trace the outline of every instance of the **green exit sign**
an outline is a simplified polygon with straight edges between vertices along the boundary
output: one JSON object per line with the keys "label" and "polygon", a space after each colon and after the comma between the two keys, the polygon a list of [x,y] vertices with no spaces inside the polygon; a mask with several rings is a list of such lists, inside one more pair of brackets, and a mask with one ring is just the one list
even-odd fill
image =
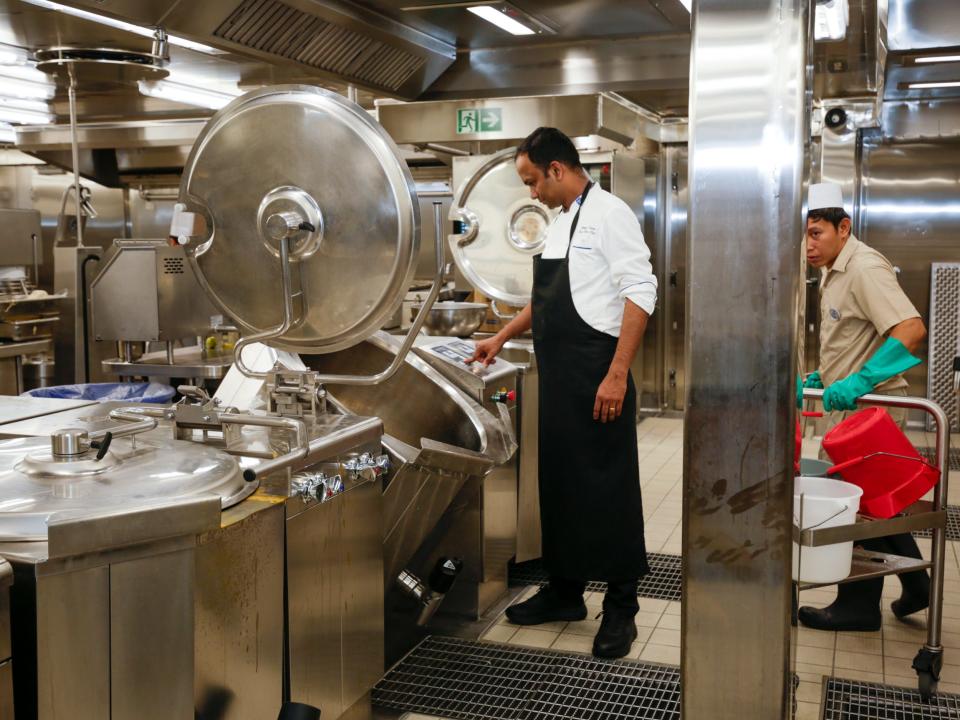
{"label": "green exit sign", "polygon": [[489,132],[503,132],[502,108],[489,108],[471,109],[457,109],[457,134],[471,134]]}

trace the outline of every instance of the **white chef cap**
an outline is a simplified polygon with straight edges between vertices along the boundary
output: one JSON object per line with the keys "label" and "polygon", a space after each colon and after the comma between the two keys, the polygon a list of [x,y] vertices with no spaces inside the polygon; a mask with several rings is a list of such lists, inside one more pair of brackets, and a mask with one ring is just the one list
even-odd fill
{"label": "white chef cap", "polygon": [[812,184],[809,187],[808,202],[808,211],[830,208],[839,208],[844,209],[841,185],[835,183],[825,182],[826,183]]}

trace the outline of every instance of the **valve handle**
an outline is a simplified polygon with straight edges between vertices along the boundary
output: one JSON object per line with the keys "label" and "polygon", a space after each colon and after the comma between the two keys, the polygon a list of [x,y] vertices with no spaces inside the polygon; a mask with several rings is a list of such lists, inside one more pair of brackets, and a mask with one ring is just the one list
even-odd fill
{"label": "valve handle", "polygon": [[101,460],[106,456],[113,439],[113,433],[108,431],[105,434],[102,440],[90,442],[90,447],[98,450],[95,460],[99,461]]}

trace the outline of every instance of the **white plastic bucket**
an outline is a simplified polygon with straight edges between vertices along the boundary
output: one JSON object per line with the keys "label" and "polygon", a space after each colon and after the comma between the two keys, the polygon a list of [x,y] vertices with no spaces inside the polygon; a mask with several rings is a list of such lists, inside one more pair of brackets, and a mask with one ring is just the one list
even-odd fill
{"label": "white plastic bucket", "polygon": [[[795,478],[793,512],[795,525],[804,529],[819,529],[855,523],[863,490],[853,484],[827,478],[800,476]],[[842,580],[849,576],[851,570],[853,542],[845,542],[818,547],[801,547],[793,543],[793,580],[815,583],[830,583]]]}

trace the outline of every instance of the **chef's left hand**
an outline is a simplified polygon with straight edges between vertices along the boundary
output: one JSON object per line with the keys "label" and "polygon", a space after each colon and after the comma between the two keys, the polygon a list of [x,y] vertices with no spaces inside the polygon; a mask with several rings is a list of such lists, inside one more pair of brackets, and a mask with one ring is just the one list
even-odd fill
{"label": "chef's left hand", "polygon": [[627,387],[627,376],[612,372],[608,373],[598,388],[593,413],[593,419],[605,423],[614,420],[620,416]]}

